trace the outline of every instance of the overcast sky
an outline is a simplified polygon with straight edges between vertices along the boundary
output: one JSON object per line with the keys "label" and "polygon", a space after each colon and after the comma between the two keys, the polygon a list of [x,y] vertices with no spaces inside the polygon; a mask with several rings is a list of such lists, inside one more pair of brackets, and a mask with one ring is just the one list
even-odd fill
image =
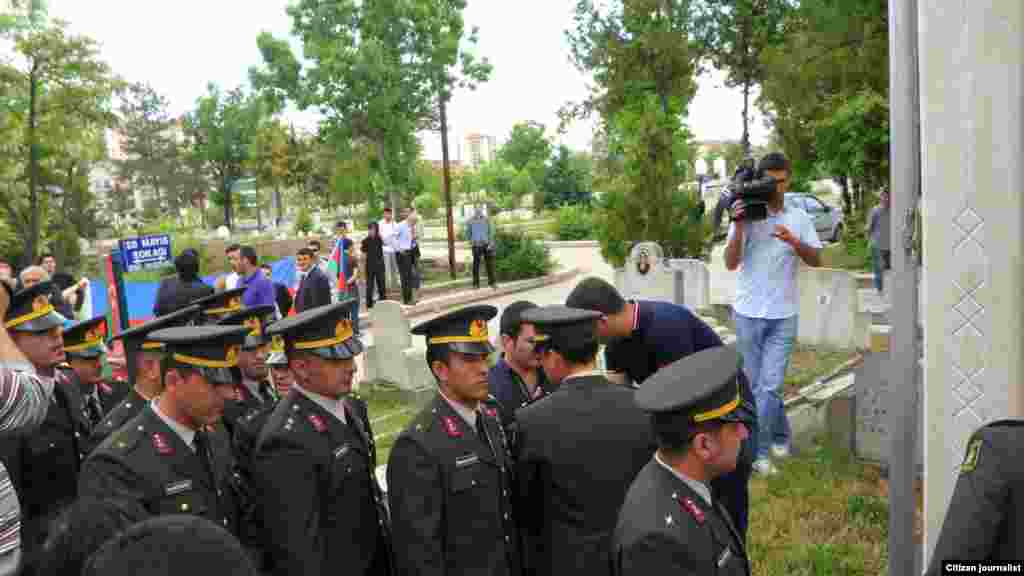
{"label": "overcast sky", "polygon": [[[291,26],[285,8],[289,0],[179,0],[170,3],[151,0],[49,0],[50,15],[70,21],[72,30],[95,37],[102,44],[102,55],[120,75],[131,81],[147,81],[168,98],[175,114],[189,110],[211,80],[227,88],[246,82],[247,68],[261,61],[254,39],[262,29],[286,37]],[[587,93],[587,78],[572,67],[563,32],[572,25],[572,10],[575,0],[469,0],[465,15],[466,23],[480,27],[479,53],[489,58],[495,69],[490,81],[473,92],[455,94],[450,110],[451,138],[463,138],[466,133],[477,132],[493,135],[502,143],[516,122],[531,120],[545,124],[553,132],[557,124],[557,111],[565,102],[583,99]],[[742,96],[738,91],[723,88],[720,75],[701,77],[697,96],[691,104],[688,123],[699,140],[739,140],[742,130],[740,115]],[[563,136],[552,136],[574,149],[588,150],[593,126],[579,121]],[[768,133],[759,114],[751,122],[752,141],[755,145],[767,141]],[[424,135],[425,156],[440,159],[439,135]],[[295,113],[290,115],[298,124],[313,125],[312,115]],[[450,139],[453,159],[459,147]]]}

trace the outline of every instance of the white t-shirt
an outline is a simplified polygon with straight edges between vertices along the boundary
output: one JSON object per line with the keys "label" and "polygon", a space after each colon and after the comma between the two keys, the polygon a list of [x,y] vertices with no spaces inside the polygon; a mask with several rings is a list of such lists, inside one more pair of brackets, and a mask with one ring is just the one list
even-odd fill
{"label": "white t-shirt", "polygon": [[[781,213],[771,214],[763,221],[747,222],[745,226],[743,256],[738,273],[736,294],[733,306],[736,313],[750,318],[781,319],[797,315],[799,310],[798,275],[800,257],[791,246],[772,236],[775,226],[784,225],[804,244],[819,250],[822,246],[810,217],[801,209],[787,206]],[[735,223],[731,223],[728,235],[730,242],[735,232]]]}
{"label": "white t-shirt", "polygon": [[382,239],[382,247],[384,252],[390,253],[395,251],[394,242],[394,238],[396,231],[397,223],[393,220],[389,222],[382,220],[379,223],[379,234]]}
{"label": "white t-shirt", "polygon": [[240,276],[237,272],[231,272],[226,276],[225,281],[225,290],[230,290],[236,288],[238,284]]}

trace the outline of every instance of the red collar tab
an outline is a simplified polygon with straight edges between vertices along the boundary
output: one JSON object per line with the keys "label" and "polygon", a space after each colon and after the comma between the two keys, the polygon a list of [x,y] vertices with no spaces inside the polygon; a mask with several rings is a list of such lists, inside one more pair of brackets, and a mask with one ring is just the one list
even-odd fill
{"label": "red collar tab", "polygon": [[173,449],[163,434],[159,432],[152,433],[153,444],[158,453],[164,455],[168,455],[173,454]]}
{"label": "red collar tab", "polygon": [[449,416],[444,416],[443,421],[446,431],[450,437],[455,438],[462,437],[463,433],[455,421],[453,417]]}
{"label": "red collar tab", "polygon": [[679,501],[682,508],[691,514],[699,525],[702,525],[705,521],[705,517],[704,513],[691,498],[687,497]]}
{"label": "red collar tab", "polygon": [[309,414],[308,419],[318,433],[322,433],[326,431],[327,427],[323,419],[319,415],[315,414]]}

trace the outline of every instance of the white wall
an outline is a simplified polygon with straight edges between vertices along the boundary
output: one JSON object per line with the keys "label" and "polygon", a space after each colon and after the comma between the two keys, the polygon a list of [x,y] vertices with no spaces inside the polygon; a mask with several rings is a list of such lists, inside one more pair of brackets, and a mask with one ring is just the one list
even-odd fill
{"label": "white wall", "polygon": [[1022,346],[1024,307],[1021,300],[1024,196],[1024,148],[1022,144],[1024,99],[1024,3],[1019,0],[944,1],[940,10],[931,2],[918,3],[921,100],[922,183],[924,222],[924,258],[922,315],[925,321],[924,419],[925,443],[925,559],[929,559],[942,523],[968,436],[979,426],[993,420],[1024,414],[1020,382],[1024,376]]}

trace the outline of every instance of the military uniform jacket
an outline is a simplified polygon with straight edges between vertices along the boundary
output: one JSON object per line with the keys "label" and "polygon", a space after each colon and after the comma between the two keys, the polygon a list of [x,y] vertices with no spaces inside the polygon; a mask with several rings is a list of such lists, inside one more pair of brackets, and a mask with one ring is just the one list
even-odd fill
{"label": "military uniform jacket", "polygon": [[483,418],[492,449],[439,394],[397,438],[390,455],[387,471],[388,496],[392,518],[393,547],[397,574],[403,576],[424,575],[520,576],[521,566],[517,527],[513,516],[510,460],[496,411],[489,408],[477,418]]}
{"label": "military uniform jacket", "polygon": [[683,576],[750,575],[749,563],[739,536],[721,505],[711,506],[684,482],[652,458],[634,481],[622,506],[614,534],[611,560],[613,576],[649,576],[660,574]]}
{"label": "military uniform jacket", "polygon": [[84,452],[88,455],[111,434],[119,429],[139,414],[148,403],[133,387],[126,395],[114,408],[107,412],[100,425],[95,428],[85,442]]}
{"label": "military uniform jacket", "polygon": [[[231,438],[235,436],[237,426],[242,419],[257,409],[266,405],[275,403],[275,399],[262,397],[254,395],[244,383],[237,383],[234,388],[236,397],[225,401],[223,422]],[[264,380],[257,384],[262,390],[270,384]]]}
{"label": "military uniform jacket", "polygon": [[633,405],[633,390],[611,383],[601,374],[565,379],[553,394],[516,412],[518,431],[517,480],[517,507],[528,573],[557,576],[576,574],[596,576],[609,574],[608,556],[619,509],[634,478],[650,459],[656,447],[647,415]]}
{"label": "military uniform jacket", "polygon": [[376,453],[365,402],[353,397],[346,400],[346,424],[297,390],[293,390],[278,405],[267,421],[256,445],[252,463],[253,496],[256,503],[260,546],[264,553],[265,571],[279,576],[292,575],[317,576],[337,573],[386,575],[388,568],[388,540],[386,511],[383,497],[375,478]]}
{"label": "military uniform jacket", "polygon": [[941,574],[942,562],[948,560],[973,561],[1001,561],[1020,560],[1024,554],[1024,465],[1019,458],[1024,445],[1024,420],[994,422],[978,430],[968,442],[967,449],[927,574],[937,576]]}
{"label": "military uniform jacket", "polygon": [[104,415],[109,414],[127,395],[130,389],[127,382],[120,380],[113,380],[109,381],[101,381],[97,386],[98,392]]}
{"label": "military uniform jacket", "polygon": [[29,434],[20,434],[0,442],[0,453],[21,501],[23,522],[22,535],[23,546],[30,562],[34,550],[41,545],[51,520],[77,497],[77,480],[84,455],[82,441],[89,433],[89,424],[83,417],[81,392],[77,380],[72,377],[69,370],[57,369],[54,394],[45,419],[39,428]]}
{"label": "military uniform jacket", "polygon": [[189,514],[203,517],[235,533],[237,529],[237,502],[230,484],[232,461],[229,441],[221,425],[208,433],[213,477],[208,473],[198,454],[154,412],[153,407],[147,403],[139,414],[102,442],[85,461],[79,480],[79,494],[97,499],[124,498],[137,503],[152,515]]}

